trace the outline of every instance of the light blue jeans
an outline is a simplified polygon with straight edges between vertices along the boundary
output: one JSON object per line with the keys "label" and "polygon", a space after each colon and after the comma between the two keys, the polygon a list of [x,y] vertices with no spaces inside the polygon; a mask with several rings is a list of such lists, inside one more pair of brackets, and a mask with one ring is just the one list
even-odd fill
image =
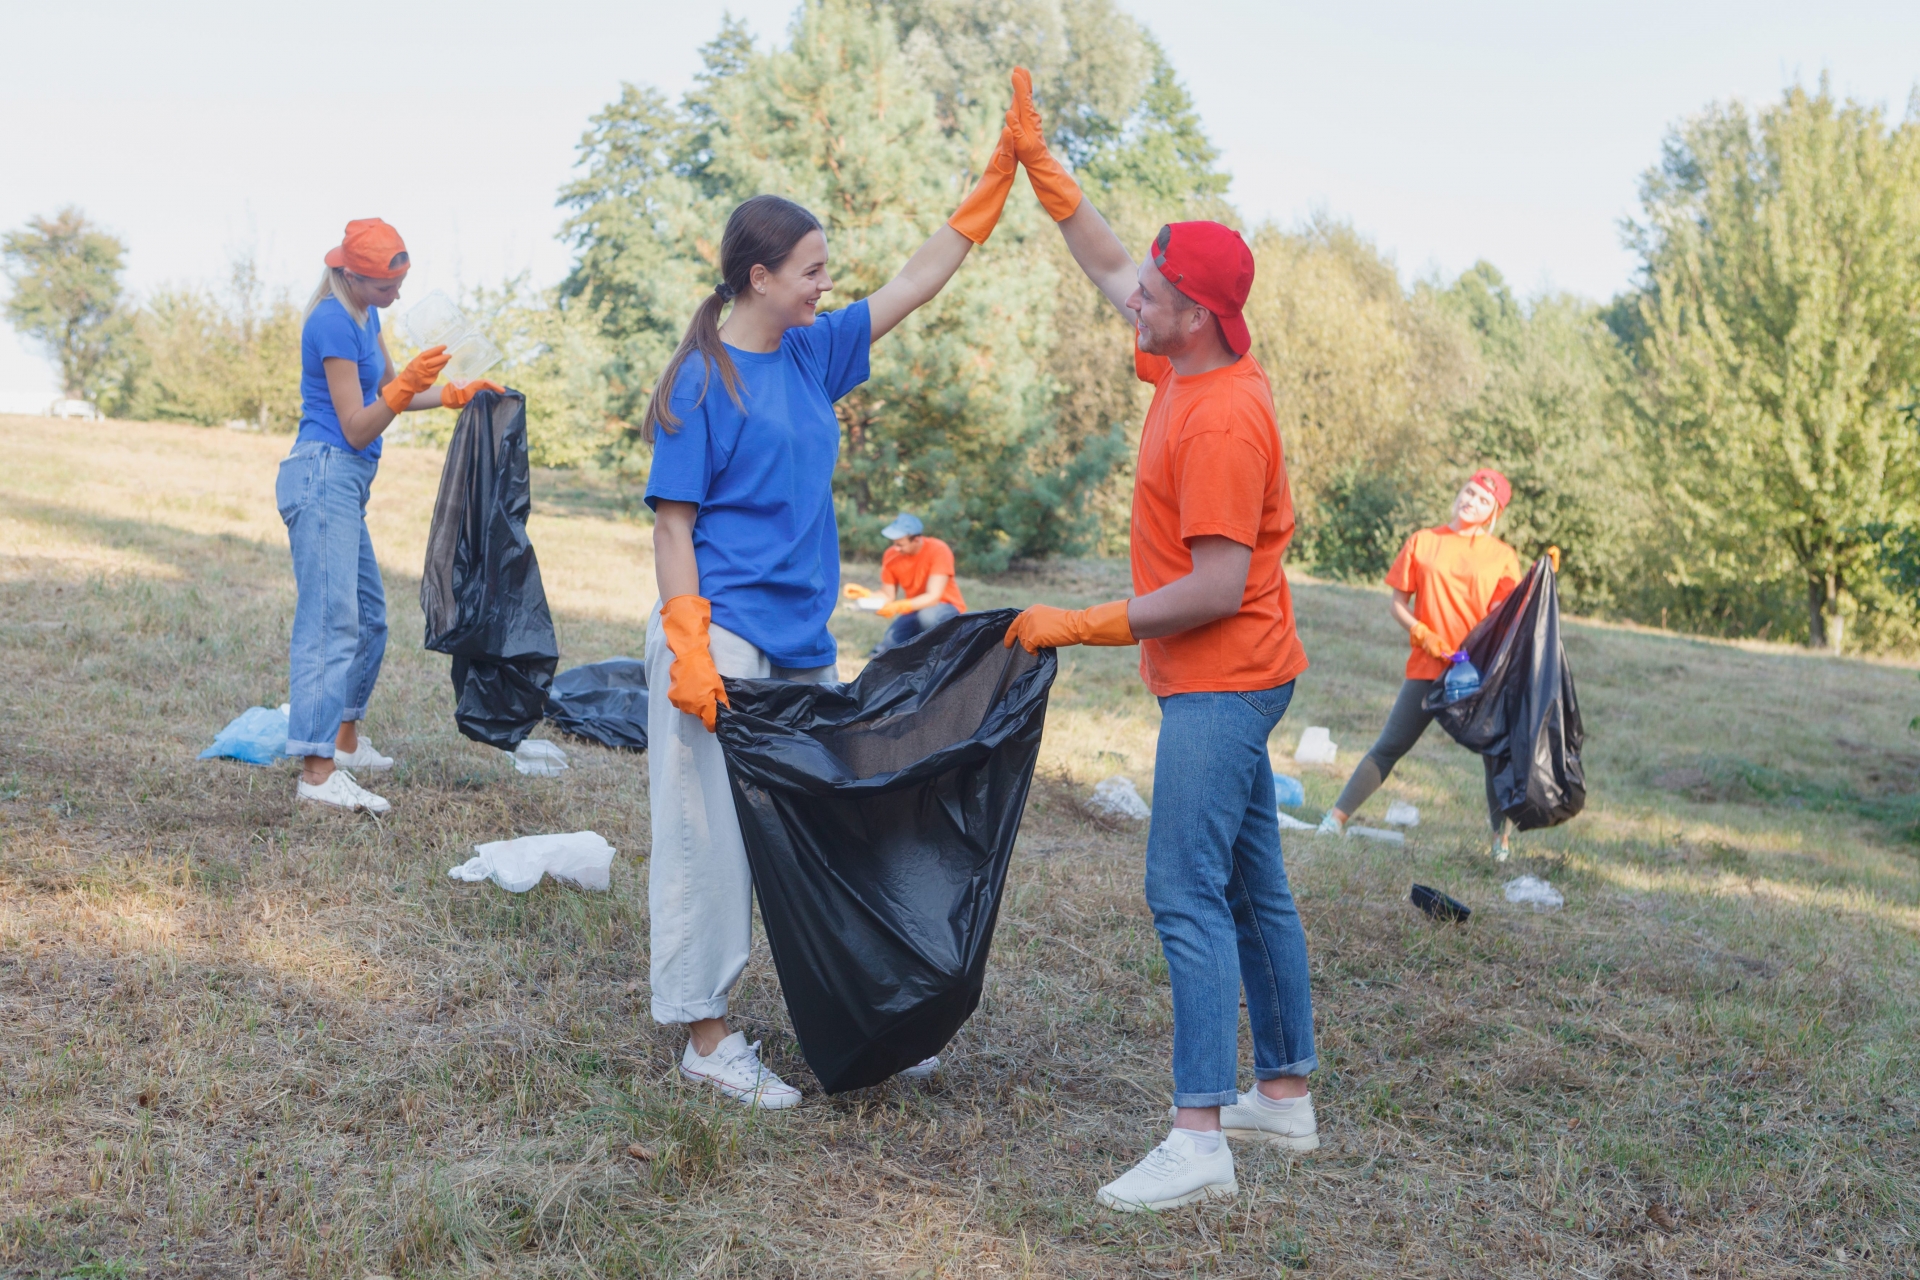
{"label": "light blue jeans", "polygon": [[1174,1010],[1174,1104],[1198,1109],[1237,1102],[1238,1028],[1242,990],[1249,1015],[1257,1079],[1308,1075],[1316,1066],[1306,941],[1285,874],[1267,740],[1287,709],[1293,690],[1291,684],[1248,692],[1201,692],[1162,697],[1151,824],[1147,843],[1145,890],[1169,968]]}
{"label": "light blue jeans", "polygon": [[905,643],[926,631],[958,615],[960,611],[949,603],[941,601],[909,614],[904,614],[893,619],[879,644],[871,651],[874,656]]}
{"label": "light blue jeans", "polygon": [[299,442],[281,464],[276,484],[276,504],[289,532],[297,596],[290,643],[290,719],[287,755],[333,757],[340,724],[362,719],[382,664],[387,636],[386,605],[382,581],[364,516],[378,462],[320,442]]}

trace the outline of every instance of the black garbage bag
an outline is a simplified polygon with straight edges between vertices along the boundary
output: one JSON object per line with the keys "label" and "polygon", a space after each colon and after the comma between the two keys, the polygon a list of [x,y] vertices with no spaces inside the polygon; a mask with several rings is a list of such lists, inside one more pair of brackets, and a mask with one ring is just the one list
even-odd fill
{"label": "black garbage bag", "polygon": [[569,669],[554,677],[547,699],[546,717],[564,731],[611,747],[645,751],[647,744],[648,688],[644,661],[620,657]]}
{"label": "black garbage bag", "polygon": [[1483,679],[1479,691],[1449,704],[1442,685],[1426,698],[1424,706],[1456,741],[1488,758],[1493,770],[1493,794],[1498,805],[1519,831],[1550,827],[1567,821],[1583,809],[1586,796],[1581,758],[1584,735],[1573,679],[1562,647],[1555,573],[1543,555],[1508,598],[1471,631],[1462,646]]}
{"label": "black garbage bag", "polygon": [[1052,649],[1035,654],[1001,645],[1016,610],[963,614],[874,659],[849,685],[820,685],[729,679],[718,725],[764,925],[795,1031],[808,1064],[830,1094],[873,1085],[939,1051],[977,1007],[1008,864],[1022,818],[1057,663]]}
{"label": "black garbage bag", "polygon": [[524,527],[531,505],[524,398],[518,391],[481,391],[463,408],[450,443],[433,515],[421,587],[426,649],[451,654],[457,725],[468,738],[510,751],[518,745],[545,715],[547,693],[558,659],[557,643],[534,551]]}

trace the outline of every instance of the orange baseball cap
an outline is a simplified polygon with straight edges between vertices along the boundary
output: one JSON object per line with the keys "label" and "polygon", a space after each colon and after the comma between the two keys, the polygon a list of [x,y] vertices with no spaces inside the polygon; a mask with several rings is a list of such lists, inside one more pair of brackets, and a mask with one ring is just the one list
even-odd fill
{"label": "orange baseball cap", "polygon": [[396,230],[377,217],[350,221],[346,226],[342,243],[326,253],[324,261],[330,267],[342,268],[357,275],[372,279],[392,279],[404,275],[410,267],[410,259],[403,241]]}

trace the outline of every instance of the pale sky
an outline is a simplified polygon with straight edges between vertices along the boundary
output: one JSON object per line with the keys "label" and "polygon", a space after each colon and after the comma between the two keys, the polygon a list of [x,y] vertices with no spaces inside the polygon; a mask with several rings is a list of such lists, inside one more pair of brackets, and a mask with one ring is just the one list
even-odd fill
{"label": "pale sky", "polygon": [[[617,96],[623,79],[683,92],[725,8],[743,17],[764,42],[784,31],[794,0],[460,2],[342,0],[319,4],[8,0],[0,8],[8,51],[0,88],[0,228],[72,203],[128,242],[130,287],[220,280],[232,254],[252,248],[271,283],[305,293],[347,218],[380,215],[401,229],[415,258],[409,296],[528,273],[537,286],[557,282],[569,263],[554,202],[590,113]],[[1618,224],[1634,212],[1638,181],[1671,126],[1715,100],[1771,101],[1785,86],[1830,74],[1837,90],[1903,114],[1920,71],[1920,4],[1690,0],[1589,3],[1323,3],[1121,0],[1163,41],[1235,179],[1230,195],[1247,219],[1296,223],[1319,209],[1349,221],[1395,256],[1404,277],[1455,273],[1484,256],[1527,293],[1553,288],[1605,299],[1630,282]],[[0,393],[53,388],[44,360],[0,333]]]}

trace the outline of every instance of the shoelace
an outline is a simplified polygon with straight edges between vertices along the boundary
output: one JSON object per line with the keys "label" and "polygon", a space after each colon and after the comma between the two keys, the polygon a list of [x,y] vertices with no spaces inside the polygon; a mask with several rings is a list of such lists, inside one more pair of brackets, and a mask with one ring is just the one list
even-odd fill
{"label": "shoelace", "polygon": [[726,1060],[728,1065],[751,1063],[753,1078],[753,1084],[756,1089],[765,1084],[772,1075],[759,1060],[758,1051],[762,1042],[755,1041],[738,1049]]}
{"label": "shoelace", "polygon": [[1153,1149],[1141,1164],[1140,1171],[1147,1176],[1157,1179],[1163,1179],[1173,1173],[1181,1162],[1181,1158],[1169,1149],[1168,1145],[1164,1143]]}

